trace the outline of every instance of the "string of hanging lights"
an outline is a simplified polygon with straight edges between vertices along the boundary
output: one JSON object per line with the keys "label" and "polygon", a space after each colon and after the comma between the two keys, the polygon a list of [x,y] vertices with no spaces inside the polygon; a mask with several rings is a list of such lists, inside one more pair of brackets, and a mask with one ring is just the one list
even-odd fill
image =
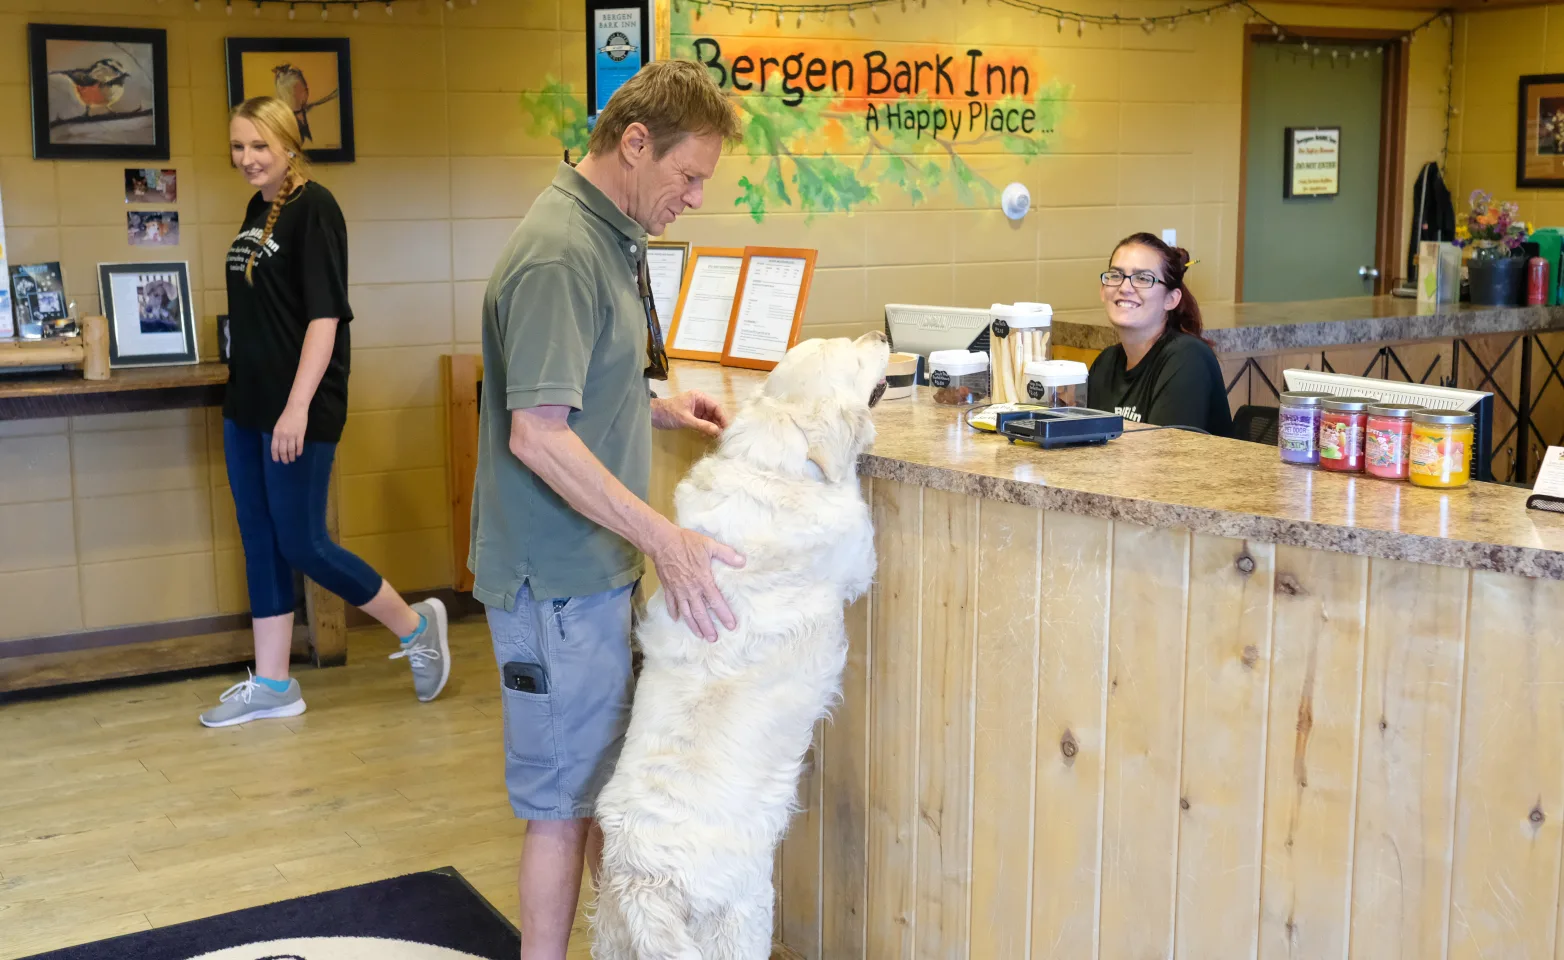
{"label": "string of hanging lights", "polygon": [[[1029,12],[1037,17],[1054,20],[1058,33],[1072,28],[1081,36],[1087,27],[1137,27],[1149,34],[1159,29],[1174,30],[1181,22],[1199,19],[1209,24],[1217,14],[1245,14],[1249,22],[1268,25],[1279,42],[1307,43],[1307,39],[1258,9],[1248,0],[1222,0],[1197,7],[1185,7],[1180,13],[1140,16],[1126,16],[1115,13],[1075,11],[1032,0],[983,0],[988,6],[999,5]],[[879,23],[881,8],[898,7],[906,13],[911,1],[926,9],[929,0],[825,0],[821,2],[789,2],[785,0],[671,0],[676,13],[688,5],[699,20],[708,9],[724,10],[730,13],[748,13],[750,22],[754,22],[758,15],[774,16],[777,27],[783,27],[788,17],[796,17],[796,25],[802,28],[809,13],[825,20],[833,14],[844,14],[851,25],[857,26],[857,13],[867,10]],[[1399,36],[1406,43],[1436,23],[1450,24],[1452,13],[1445,10],[1435,13]],[[966,6],[972,0],[960,0]]]}
{"label": "string of hanging lights", "polygon": [[[395,4],[410,2],[419,3],[423,0],[207,0],[222,3],[227,14],[233,15],[236,8],[250,9],[254,16],[260,17],[266,7],[286,8],[288,20],[297,19],[299,15],[317,12],[320,19],[328,20],[333,10],[346,11],[354,19],[360,18],[360,7],[382,7],[387,17],[394,16]],[[193,8],[198,12],[203,9],[203,0],[191,0]],[[443,0],[446,9],[455,9],[458,0]],[[462,0],[465,4],[476,5],[479,0]]]}

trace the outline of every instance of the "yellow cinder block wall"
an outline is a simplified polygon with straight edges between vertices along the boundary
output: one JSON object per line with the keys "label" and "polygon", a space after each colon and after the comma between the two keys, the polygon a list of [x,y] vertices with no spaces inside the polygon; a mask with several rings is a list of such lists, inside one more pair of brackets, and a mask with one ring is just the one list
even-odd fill
{"label": "yellow cinder block wall", "polygon": [[1516,164],[1519,76],[1564,72],[1564,3],[1460,15],[1455,24],[1454,114],[1451,120],[1451,154],[1446,174],[1458,220],[1467,207],[1469,193],[1480,188],[1500,199],[1519,201],[1523,217],[1538,226],[1564,227],[1564,189],[1517,189]]}
{"label": "yellow cinder block wall", "polygon": [[[349,226],[354,342],[350,414],[340,453],[342,539],[404,591],[450,584],[451,556],[437,357],[441,352],[478,350],[481,294],[500,246],[556,168],[560,144],[527,132],[518,99],[554,76],[585,90],[584,15],[581,0],[482,0],[478,5],[398,2],[394,16],[367,2],[356,20],[301,3],[296,21],[274,4],[255,17],[248,2],[207,0],[200,12],[187,0],[0,0],[0,181],[11,263],[59,260],[80,310],[97,310],[97,262],[177,258],[190,263],[204,357],[216,358],[211,318],[225,310],[222,260],[251,191],[227,164],[224,36],[345,36],[351,39],[358,162],[315,169],[344,207]],[[997,300],[1042,299],[1071,316],[1096,317],[1096,275],[1116,238],[1136,230],[1172,227],[1202,261],[1190,278],[1206,302],[1231,301],[1234,284],[1241,100],[1242,18],[1228,15],[1149,36],[1134,28],[1059,32],[1054,21],[984,4],[929,0],[928,7],[884,8],[882,19],[808,18],[807,36],[1021,48],[1041,76],[1075,86],[1055,152],[1027,164],[1001,153],[971,156],[973,167],[998,185],[1020,179],[1032,191],[1034,211],[1017,227],[993,209],[966,208],[945,188],[917,206],[890,190],[878,205],[847,214],[772,213],[761,226],[734,205],[740,177],[760,173],[742,154],[724,158],[701,211],[676,223],[669,236],[707,244],[801,245],[821,250],[805,334],[851,333],[876,325],[886,301],[984,305]],[[0,424],[0,638],[246,610],[242,560],[222,460],[217,411],[178,412]],[[180,176],[181,244],[175,248],[131,248],[125,241],[122,171],[128,162],[41,162],[31,159],[26,43],[28,21],[146,26],[168,29],[172,160]],[[1446,36],[1440,26],[1412,45],[1408,169],[1437,156],[1443,125]],[[1271,3],[1262,9],[1290,25],[1406,28],[1423,18],[1417,13]],[[736,37],[776,26],[708,8],[701,29],[714,37]],[[1076,1],[1082,8],[1135,17],[1178,12],[1183,3]]]}

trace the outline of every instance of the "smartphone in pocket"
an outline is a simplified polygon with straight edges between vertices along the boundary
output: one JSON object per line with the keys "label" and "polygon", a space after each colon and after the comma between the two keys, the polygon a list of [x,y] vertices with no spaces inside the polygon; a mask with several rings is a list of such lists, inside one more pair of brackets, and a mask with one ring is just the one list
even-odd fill
{"label": "smartphone in pocket", "polygon": [[535,694],[548,694],[548,687],[546,675],[541,665],[522,661],[514,661],[505,663],[502,672],[503,685],[508,689]]}

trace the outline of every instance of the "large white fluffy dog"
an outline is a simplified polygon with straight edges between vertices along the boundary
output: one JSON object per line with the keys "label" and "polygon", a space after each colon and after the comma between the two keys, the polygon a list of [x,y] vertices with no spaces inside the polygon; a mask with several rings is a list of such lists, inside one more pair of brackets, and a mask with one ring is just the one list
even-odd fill
{"label": "large white fluffy dog", "polygon": [[809,340],[790,351],[768,377],[759,394],[741,406],[716,450],[696,464],[675,491],[676,521],[744,553],[742,569],[715,563],[714,576],[739,624],[710,644],[669,616],[659,590],[636,634],[644,655],[628,732],[615,772],[598,799],[597,814],[605,838],[594,919],[597,960],[766,960],[771,950],[773,853],[786,827],[813,726],[838,695],[847,649],[843,608],[869,588],[875,566],[871,518],[856,478],[856,460],[875,437],[869,410],[882,393],[889,352],[883,335],[874,332],[857,339]]}

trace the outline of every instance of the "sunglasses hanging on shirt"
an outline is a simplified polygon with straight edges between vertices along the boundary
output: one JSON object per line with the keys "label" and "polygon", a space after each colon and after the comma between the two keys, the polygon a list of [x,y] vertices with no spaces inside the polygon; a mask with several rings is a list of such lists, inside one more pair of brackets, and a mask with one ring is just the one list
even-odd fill
{"label": "sunglasses hanging on shirt", "polygon": [[[642,301],[647,323],[647,352],[648,362],[643,375],[649,379],[668,380],[668,359],[665,350],[661,328],[652,293],[647,259],[643,251],[637,266],[638,293]],[[571,160],[569,150],[564,150],[564,162],[573,168],[577,165]]]}

